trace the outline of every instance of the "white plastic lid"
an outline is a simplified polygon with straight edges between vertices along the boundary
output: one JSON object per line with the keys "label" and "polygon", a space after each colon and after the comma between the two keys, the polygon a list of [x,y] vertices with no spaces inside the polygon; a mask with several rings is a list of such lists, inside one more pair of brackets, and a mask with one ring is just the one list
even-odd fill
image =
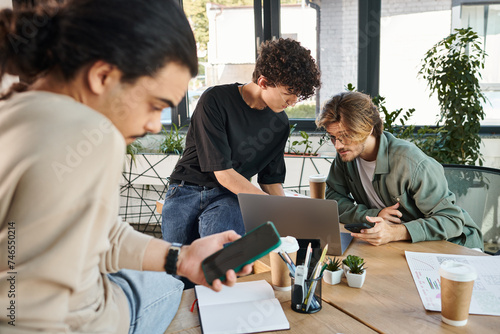
{"label": "white plastic lid", "polygon": [[288,237],[281,237],[281,245],[275,249],[273,251],[277,253],[279,251],[284,252],[291,253],[295,252],[299,250],[299,246],[298,242],[295,237],[290,236],[286,236]]}
{"label": "white plastic lid", "polygon": [[327,176],[326,176],[322,174],[316,174],[318,175],[313,175],[309,176],[309,181],[312,182],[318,182],[318,183],[322,182],[326,182]]}
{"label": "white plastic lid", "polygon": [[477,274],[473,266],[451,260],[446,261],[442,262],[439,271],[440,276],[450,280],[461,282],[466,282],[474,280],[477,278]]}

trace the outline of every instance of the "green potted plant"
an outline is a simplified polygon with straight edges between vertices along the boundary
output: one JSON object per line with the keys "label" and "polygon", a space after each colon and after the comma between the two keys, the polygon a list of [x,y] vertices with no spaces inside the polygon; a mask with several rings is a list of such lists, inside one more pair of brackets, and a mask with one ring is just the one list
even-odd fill
{"label": "green potted plant", "polygon": [[364,264],[364,259],[354,255],[349,255],[342,261],[348,268],[346,274],[347,282],[350,287],[361,288],[364,282],[366,275],[366,268],[364,268],[365,262]]}
{"label": "green potted plant", "polygon": [[165,137],[162,141],[160,145],[160,152],[165,153],[172,153],[180,155],[183,153],[185,135],[179,131],[185,126],[178,128],[173,122],[169,132],[163,127],[165,133]]}
{"label": "green potted plant", "polygon": [[[303,140],[293,140],[292,136],[296,129],[297,124],[290,125],[289,139],[288,137],[286,152],[285,153],[289,155],[312,156],[318,156],[318,151],[323,145],[329,141],[329,138],[326,132],[322,134],[318,143],[318,147],[314,150],[313,142],[310,138],[310,136],[307,132],[303,131],[298,131]],[[304,148],[299,149],[299,146]]]}
{"label": "green potted plant", "polygon": [[440,119],[437,125],[442,127],[438,135],[431,136],[417,144],[422,150],[441,163],[455,164],[482,165],[483,161],[480,150],[481,140],[479,133],[481,122],[485,116],[483,104],[486,100],[480,86],[481,72],[484,68],[485,53],[481,41],[481,37],[469,27],[465,29],[458,29],[435,45],[426,54],[419,75],[426,80],[431,93],[437,95],[440,109]]}
{"label": "green potted plant", "polygon": [[131,162],[135,163],[136,161],[136,154],[138,154],[143,149],[142,145],[138,139],[130,144],[127,145],[126,150],[126,154],[130,155],[131,159]]}
{"label": "green potted plant", "polygon": [[343,271],[341,267],[341,260],[335,257],[333,259],[329,257],[327,257],[326,263],[326,267],[323,276],[323,280],[327,283],[332,285],[340,283],[342,277]]}

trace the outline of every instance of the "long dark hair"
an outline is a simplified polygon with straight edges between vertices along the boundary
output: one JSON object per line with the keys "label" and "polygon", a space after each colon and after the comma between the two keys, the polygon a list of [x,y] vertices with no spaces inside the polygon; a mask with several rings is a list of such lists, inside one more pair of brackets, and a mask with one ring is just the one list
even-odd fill
{"label": "long dark hair", "polygon": [[0,75],[7,73],[28,78],[35,78],[53,69],[58,69],[66,80],[72,79],[79,69],[98,60],[102,60],[114,65],[123,72],[122,82],[132,82],[143,76],[152,76],[169,62],[176,62],[188,67],[192,76],[197,75],[198,67],[196,45],[192,31],[183,11],[174,0],[77,0],[58,7],[46,7],[26,8],[17,10],[5,9],[0,12]]}

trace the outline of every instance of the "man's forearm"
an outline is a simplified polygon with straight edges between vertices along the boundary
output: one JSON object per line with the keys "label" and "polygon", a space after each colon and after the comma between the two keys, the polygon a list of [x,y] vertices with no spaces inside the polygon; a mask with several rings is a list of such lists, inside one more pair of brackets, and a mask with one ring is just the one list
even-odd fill
{"label": "man's forearm", "polygon": [[167,254],[171,244],[167,242],[160,239],[154,238],[149,242],[144,254],[142,268],[143,271],[164,271],[164,268]]}
{"label": "man's forearm", "polygon": [[398,241],[411,240],[411,237],[405,225],[401,224],[400,224],[389,225],[392,229],[393,241]]}
{"label": "man's forearm", "polygon": [[281,183],[276,183],[274,184],[260,184],[260,186],[264,192],[265,192],[270,195],[274,195],[285,196],[283,187]]}
{"label": "man's forearm", "polygon": [[235,194],[244,193],[263,194],[267,194],[254,185],[244,177],[233,169],[227,169],[229,170],[215,171],[214,173],[218,181],[221,185]]}

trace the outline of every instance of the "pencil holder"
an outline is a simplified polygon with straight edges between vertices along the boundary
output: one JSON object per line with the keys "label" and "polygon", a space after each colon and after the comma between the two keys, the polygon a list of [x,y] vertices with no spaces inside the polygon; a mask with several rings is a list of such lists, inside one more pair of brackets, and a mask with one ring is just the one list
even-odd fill
{"label": "pencil holder", "polygon": [[322,306],[322,275],[314,279],[308,279],[304,280],[303,288],[301,285],[295,285],[295,281],[294,277],[290,275],[292,280],[291,305],[292,310],[301,313],[309,313],[307,314],[315,313],[321,310]]}

